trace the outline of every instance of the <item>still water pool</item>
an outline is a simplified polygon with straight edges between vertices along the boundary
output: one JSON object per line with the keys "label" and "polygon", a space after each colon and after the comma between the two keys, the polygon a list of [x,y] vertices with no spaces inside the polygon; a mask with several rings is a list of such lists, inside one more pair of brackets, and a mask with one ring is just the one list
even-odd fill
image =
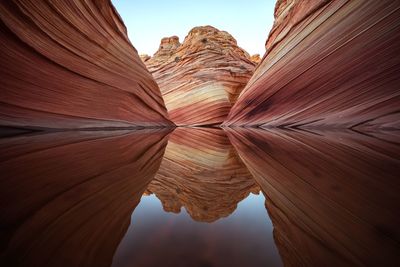
{"label": "still water pool", "polygon": [[395,266],[400,264],[400,179],[400,148],[398,135],[390,133],[321,132],[251,129],[178,128],[174,129],[147,129],[132,131],[79,131],[25,134],[0,139],[0,226],[0,266],[126,266],[322,266]]}

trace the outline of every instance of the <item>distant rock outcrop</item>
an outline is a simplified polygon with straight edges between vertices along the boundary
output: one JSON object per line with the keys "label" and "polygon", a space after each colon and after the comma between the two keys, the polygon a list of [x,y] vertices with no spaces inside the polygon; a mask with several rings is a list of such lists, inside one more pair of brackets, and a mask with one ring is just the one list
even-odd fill
{"label": "distant rock outcrop", "polygon": [[255,54],[251,56],[250,59],[253,63],[258,64],[261,62],[261,59],[259,54]]}
{"label": "distant rock outcrop", "polygon": [[140,55],[140,59],[144,62],[145,62],[151,58],[148,54],[140,54],[139,57]]}
{"label": "distant rock outcrop", "polygon": [[180,45],[179,38],[178,36],[170,36],[172,37],[168,37],[162,38],[159,48],[152,58],[152,63],[155,64],[162,64],[167,60],[172,57],[172,56],[176,51]]}
{"label": "distant rock outcrop", "polygon": [[253,76],[233,107],[224,125],[274,127],[302,127],[351,128],[364,131],[376,128],[400,129],[400,115],[399,111],[400,101],[400,30],[400,2],[387,0],[379,1],[333,1],[319,0],[311,1],[289,0],[278,0],[275,9],[275,22],[266,44],[267,54],[257,68]]}
{"label": "distant rock outcrop", "polygon": [[139,58],[137,52],[128,39],[125,26],[109,0],[89,1],[51,1],[13,0],[0,2],[0,42],[1,46],[0,59],[0,89],[1,93],[0,114],[0,125],[4,126],[36,128],[88,128],[99,127],[156,126],[171,125],[158,86]]}
{"label": "distant rock outcrop", "polygon": [[255,63],[250,60],[249,54],[239,47],[235,39],[228,33],[209,26],[192,28],[181,45],[177,36],[163,38],[158,51],[145,63],[160,87],[171,120],[178,125],[200,125],[219,124],[225,119],[232,105],[236,101],[237,97],[253,73]]}

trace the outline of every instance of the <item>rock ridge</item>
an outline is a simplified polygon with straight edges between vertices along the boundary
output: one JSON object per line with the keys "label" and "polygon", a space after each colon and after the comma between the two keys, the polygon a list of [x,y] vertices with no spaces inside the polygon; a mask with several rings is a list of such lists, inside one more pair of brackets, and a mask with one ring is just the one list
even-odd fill
{"label": "rock ridge", "polygon": [[160,91],[152,76],[146,69],[128,38],[126,28],[110,0],[88,1],[51,1],[13,0],[0,2],[0,39],[2,50],[0,54],[0,87],[2,95],[0,106],[0,125],[12,127],[37,128],[59,128],[63,129],[76,128],[119,127],[155,127],[171,125]]}
{"label": "rock ridge", "polygon": [[161,40],[160,47],[153,57],[144,61],[148,69],[152,74],[160,88],[171,119],[176,125],[203,125],[220,124],[225,118],[240,92],[252,75],[255,64],[251,60],[249,54],[237,45],[237,41],[228,32],[219,30],[211,26],[201,26],[192,28],[181,44],[177,36],[166,37]]}

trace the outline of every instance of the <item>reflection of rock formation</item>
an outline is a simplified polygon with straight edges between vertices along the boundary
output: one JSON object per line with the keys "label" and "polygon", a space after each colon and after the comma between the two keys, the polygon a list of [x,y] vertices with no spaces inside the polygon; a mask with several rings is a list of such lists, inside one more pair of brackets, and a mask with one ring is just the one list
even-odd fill
{"label": "reflection of rock formation", "polygon": [[162,39],[159,49],[152,58],[144,62],[156,80],[160,88],[171,119],[176,125],[200,125],[221,123],[226,117],[232,104],[236,101],[237,97],[252,75],[254,68],[254,63],[250,61],[250,56],[244,50],[237,46],[236,40],[228,33],[209,26],[192,28],[181,45],[177,36],[168,37]]}
{"label": "reflection of rock formation", "polygon": [[262,130],[243,130],[229,130],[228,134],[239,155],[265,193],[268,211],[274,225],[274,236],[286,266],[393,266],[400,261],[400,216],[400,199],[399,195],[400,183],[398,178],[399,169],[400,148],[394,142],[362,135],[346,133],[333,133],[325,135],[285,132],[272,133]]}
{"label": "reflection of rock formation", "polygon": [[75,0],[58,1],[11,0],[0,2],[0,78],[1,101],[0,106],[0,125],[4,125],[20,127],[75,128],[134,126],[157,126],[169,124],[167,113],[158,86],[141,61],[135,49],[128,40],[126,29],[112,5],[110,0],[86,1]]}
{"label": "reflection of rock formation", "polygon": [[183,205],[192,218],[197,221],[210,222],[229,215],[235,210],[238,202],[247,197],[250,192],[258,193],[259,189],[248,171],[236,154],[224,132],[219,129],[190,129],[178,128],[172,133],[159,171],[147,190],[156,194],[162,203],[165,211],[179,213]]}
{"label": "reflection of rock formation", "polygon": [[163,155],[166,143],[166,132],[137,131],[132,133],[122,132],[101,132],[83,133],[75,132],[48,134],[30,137],[19,137],[1,140],[0,145],[2,152],[0,160],[0,171],[2,175],[0,181],[0,216],[2,248],[0,266],[110,266],[115,250],[129,225],[131,214],[138,203],[143,192],[157,171]]}
{"label": "reflection of rock formation", "polygon": [[312,1],[288,0],[286,1],[277,1],[275,12],[275,22],[266,44],[267,54],[257,68],[254,74],[228,116],[226,125],[262,125],[266,126],[305,127],[357,128],[359,130],[369,128],[400,128],[399,108],[400,104],[400,30],[400,1],[384,0],[378,1],[316,0]]}

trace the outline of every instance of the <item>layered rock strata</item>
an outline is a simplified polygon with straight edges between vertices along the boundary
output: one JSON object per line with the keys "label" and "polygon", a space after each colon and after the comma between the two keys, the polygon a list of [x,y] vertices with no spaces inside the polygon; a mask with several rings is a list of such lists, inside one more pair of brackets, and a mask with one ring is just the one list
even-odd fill
{"label": "layered rock strata", "polygon": [[398,108],[400,104],[400,75],[400,30],[400,1],[350,1],[342,0],[322,1],[309,1],[291,0],[277,2],[275,10],[275,22],[266,44],[267,53],[231,111],[225,123],[226,126],[301,127],[352,128],[360,131],[375,128],[400,129],[400,114]]}
{"label": "layered rock strata", "polygon": [[400,260],[400,231],[398,227],[400,220],[398,213],[400,206],[398,174],[400,170],[400,151],[395,142],[399,136],[372,136],[357,134],[353,132],[303,133],[290,131],[284,132],[269,132],[259,129],[242,129],[228,130],[229,136],[239,155],[260,186],[266,197],[266,206],[274,227],[274,237],[285,266],[395,266]]}
{"label": "layered rock strata", "polygon": [[94,266],[111,266],[114,253],[129,226],[132,214],[148,184],[152,180],[160,165],[166,144],[168,131],[159,131],[139,130],[127,132],[118,131],[98,132],[68,132],[31,136],[24,135],[19,137],[3,139],[0,142],[2,153],[0,157],[0,170],[2,174],[0,180],[0,213],[1,236],[0,266]]}
{"label": "layered rock strata", "polygon": [[226,117],[231,107],[253,73],[255,63],[250,60],[249,54],[239,47],[235,39],[228,33],[209,26],[192,28],[181,45],[177,36],[168,37],[162,39],[159,49],[152,58],[145,60],[145,64],[159,85],[169,113],[170,118],[176,125],[201,125],[220,124]]}
{"label": "layered rock strata", "polygon": [[251,175],[238,157],[224,132],[219,129],[203,129],[177,128],[171,135],[160,169],[147,189],[147,193],[154,193],[161,201],[165,211],[179,213],[183,207],[195,221],[211,222],[231,214],[236,208],[238,203],[251,193],[258,193],[259,189]]}
{"label": "layered rock strata", "polygon": [[2,48],[0,54],[0,88],[1,92],[0,109],[0,125],[34,128],[78,128],[144,126],[157,126],[170,125],[165,107],[158,87],[151,75],[146,69],[128,38],[125,26],[109,0],[91,1],[49,1],[13,0],[0,2],[0,43]]}

